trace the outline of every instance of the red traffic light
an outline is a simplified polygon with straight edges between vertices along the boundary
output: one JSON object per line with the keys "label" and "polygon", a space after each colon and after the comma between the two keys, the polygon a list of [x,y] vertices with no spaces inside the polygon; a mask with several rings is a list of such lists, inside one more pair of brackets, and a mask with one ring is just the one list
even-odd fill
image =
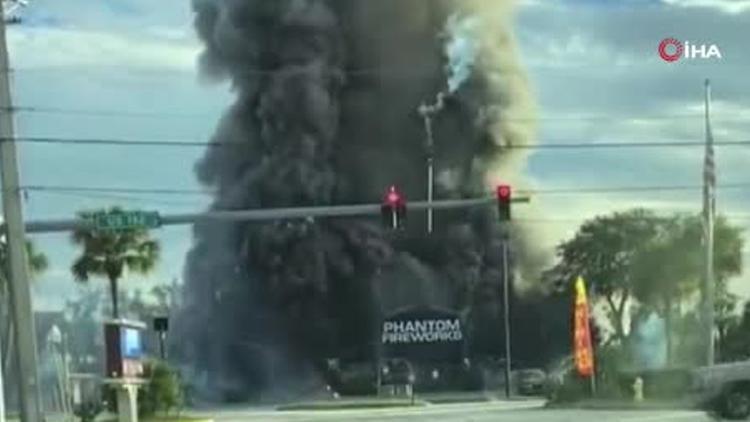
{"label": "red traffic light", "polygon": [[399,191],[396,186],[390,186],[387,193],[385,197],[385,202],[390,205],[395,206],[399,205],[403,203],[403,197]]}
{"label": "red traffic light", "polygon": [[512,189],[510,185],[499,185],[496,190],[497,195],[498,209],[498,214],[501,222],[506,222],[511,220],[511,203]]}
{"label": "red traffic light", "polygon": [[383,203],[381,209],[382,216],[386,225],[392,229],[399,229],[403,227],[403,221],[406,216],[406,200],[396,186],[390,186],[387,191],[383,199]]}
{"label": "red traffic light", "polygon": [[499,185],[497,188],[497,196],[499,200],[502,200],[507,201],[511,199],[512,194],[512,190],[511,186],[507,185]]}

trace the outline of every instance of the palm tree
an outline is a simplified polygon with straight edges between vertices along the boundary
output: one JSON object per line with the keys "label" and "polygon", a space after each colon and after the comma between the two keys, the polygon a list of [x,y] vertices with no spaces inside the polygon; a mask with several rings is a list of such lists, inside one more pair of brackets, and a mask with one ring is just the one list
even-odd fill
{"label": "palm tree", "polygon": [[[10,313],[10,299],[8,281],[10,277],[8,273],[8,261],[9,257],[7,243],[4,235],[0,240],[0,295],[3,302],[3,316],[2,314],[3,325],[1,335],[3,347],[2,356],[3,357],[2,368],[7,373],[11,359],[12,346],[14,341],[13,334],[13,319]],[[31,279],[48,269],[48,260],[44,253],[37,251],[33,243],[27,240],[26,245],[26,251],[30,274]]]}
{"label": "palm tree", "polygon": [[[99,231],[87,228],[74,231],[72,238],[74,243],[83,247],[82,254],[76,259],[71,268],[74,278],[80,282],[87,282],[91,276],[105,277],[109,282],[110,294],[112,302],[112,314],[115,319],[119,317],[118,283],[125,271],[143,274],[147,274],[154,269],[160,255],[160,248],[158,242],[150,237],[149,232],[144,229],[130,229],[118,231]],[[93,213],[85,212],[79,214],[83,219],[90,218]],[[118,208],[114,208],[108,212],[118,212]]]}

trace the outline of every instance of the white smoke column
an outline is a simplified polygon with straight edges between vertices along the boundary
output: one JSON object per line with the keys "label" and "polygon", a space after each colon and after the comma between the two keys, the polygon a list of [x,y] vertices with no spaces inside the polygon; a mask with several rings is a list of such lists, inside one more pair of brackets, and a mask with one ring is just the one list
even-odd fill
{"label": "white smoke column", "polygon": [[455,94],[461,87],[471,76],[477,58],[480,52],[479,36],[480,24],[480,19],[475,16],[463,16],[455,14],[450,16],[446,24],[446,31],[448,38],[445,48],[445,54],[448,61],[447,65],[448,79],[447,83],[449,94]]}
{"label": "white smoke column", "polygon": [[651,313],[648,317],[637,325],[634,346],[638,366],[642,369],[651,370],[664,368],[667,363],[667,356],[666,329],[664,319],[655,313]]}
{"label": "white smoke column", "polygon": [[[463,52],[465,57],[474,57],[472,77],[481,81],[490,100],[480,113],[477,124],[488,128],[492,144],[482,155],[476,157],[473,171],[476,178],[482,180],[488,192],[501,183],[510,183],[516,192],[533,188],[525,174],[530,149],[511,149],[515,145],[534,145],[537,141],[537,110],[534,92],[521,58],[513,32],[515,1],[452,0],[455,7],[468,17],[455,23],[459,39],[472,41],[463,45],[459,43],[453,48]],[[540,272],[552,261],[552,252],[539,247],[546,235],[538,225],[515,222],[514,241],[521,247],[520,262],[521,281],[528,282],[537,280]],[[531,203],[519,206],[514,214],[516,219],[532,219],[544,216],[543,210],[536,206],[533,197]],[[464,68],[459,67],[455,74],[459,76]],[[481,15],[481,19],[471,18]]]}
{"label": "white smoke column", "polygon": [[445,26],[443,36],[447,38],[445,45],[444,52],[447,62],[446,66],[447,80],[447,92],[442,91],[438,93],[434,105],[421,105],[419,112],[424,116],[432,116],[443,110],[446,97],[456,94],[461,87],[468,81],[472,74],[476,60],[480,51],[479,36],[480,20],[475,16],[463,16],[459,14],[453,14],[448,19]]}

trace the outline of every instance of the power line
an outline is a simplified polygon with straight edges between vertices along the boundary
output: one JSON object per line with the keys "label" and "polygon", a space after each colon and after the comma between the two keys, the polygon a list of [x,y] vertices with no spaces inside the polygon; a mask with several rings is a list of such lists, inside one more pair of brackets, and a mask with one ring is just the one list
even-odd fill
{"label": "power line", "polygon": [[[88,145],[95,146],[112,146],[135,147],[219,147],[238,145],[248,145],[241,142],[224,143],[222,144],[200,141],[187,141],[175,140],[171,141],[165,140],[147,140],[143,141],[128,139],[94,138],[83,139],[79,138],[36,137],[17,137],[12,140],[19,143],[40,144]],[[0,142],[7,142],[11,139],[5,138],[0,138]]]}
{"label": "power line", "polygon": [[113,117],[153,118],[197,118],[211,116],[206,113],[186,113],[164,112],[141,111],[123,110],[100,110],[39,106],[15,106],[8,109],[0,109],[1,110],[16,113],[30,113],[51,114],[74,115],[92,116]]}
{"label": "power line", "polygon": [[[518,193],[532,195],[556,195],[579,194],[621,193],[654,192],[681,191],[690,191],[703,189],[703,185],[658,185],[656,186],[629,186],[607,187],[577,188],[562,188],[542,189],[520,190]],[[716,186],[721,189],[745,189],[750,188],[750,182],[748,183],[730,183]]]}
{"label": "power line", "polygon": [[161,195],[213,195],[213,191],[206,190],[174,189],[132,188],[112,187],[65,186],[58,185],[30,185],[21,187],[22,190],[30,192],[67,192],[90,193],[107,193],[130,194]]}
{"label": "power line", "polygon": [[[246,142],[231,142],[219,143],[199,141],[179,140],[144,140],[101,138],[71,138],[49,137],[28,137],[22,136],[13,138],[14,142],[33,144],[54,144],[77,145],[106,146],[139,147],[217,147],[248,146]],[[649,141],[644,142],[572,142],[504,145],[503,149],[534,150],[590,149],[627,149],[705,147],[705,143],[701,141]],[[736,141],[716,141],[713,145],[726,147],[741,146],[750,146],[750,140],[738,140]],[[0,142],[8,142],[11,138],[0,138]]]}
{"label": "power line", "polygon": [[[185,113],[158,111],[143,111],[103,109],[90,109],[26,105],[20,105],[0,110],[16,113],[29,113],[75,115],[110,117],[155,118],[196,118],[213,116],[209,113]],[[607,115],[551,116],[538,116],[506,115],[502,117],[502,121],[536,121],[540,122],[551,121],[612,121],[635,122],[663,121],[689,119],[700,119],[704,116],[700,113],[677,113],[673,114],[667,114],[643,116],[635,116],[619,115],[615,116]],[[747,121],[748,117],[733,115],[732,116],[718,117],[714,120],[723,121]]]}
{"label": "power line", "polygon": [[[510,145],[504,148],[511,149],[553,150],[566,149],[628,149],[651,148],[672,148],[695,147],[705,147],[705,142],[699,141],[654,141],[650,142],[612,142],[590,143],[555,143],[533,144],[524,144]],[[718,141],[714,144],[720,146],[750,146],[750,140],[742,140],[738,141]]]}
{"label": "power line", "polygon": [[198,202],[194,201],[180,201],[166,200],[158,198],[151,198],[128,195],[107,193],[84,192],[64,191],[39,191],[46,195],[52,195],[73,198],[100,200],[123,202],[135,202],[143,204],[146,206],[155,204],[172,207],[194,207],[202,205]]}

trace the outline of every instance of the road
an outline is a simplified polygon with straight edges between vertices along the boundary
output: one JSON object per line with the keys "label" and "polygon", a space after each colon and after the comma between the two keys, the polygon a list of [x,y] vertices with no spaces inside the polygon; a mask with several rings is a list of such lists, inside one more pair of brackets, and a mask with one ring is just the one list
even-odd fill
{"label": "road", "polygon": [[687,422],[707,422],[716,420],[702,412],[673,410],[659,411],[572,410],[544,409],[542,402],[531,401],[527,402],[497,402],[439,405],[431,405],[426,407],[325,411],[301,411],[279,412],[268,409],[264,410],[237,410],[214,413],[213,418],[217,422],[252,421],[293,422],[354,421],[453,421],[476,422],[492,421],[515,422],[655,422],[664,421]]}

